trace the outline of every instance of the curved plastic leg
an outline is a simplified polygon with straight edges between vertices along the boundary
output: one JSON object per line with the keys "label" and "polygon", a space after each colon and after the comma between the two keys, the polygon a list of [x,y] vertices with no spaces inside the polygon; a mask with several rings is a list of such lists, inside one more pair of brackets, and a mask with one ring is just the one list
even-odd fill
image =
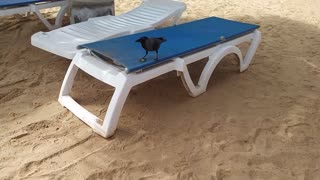
{"label": "curved plastic leg", "polygon": [[58,13],[55,21],[55,25],[54,25],[53,29],[61,27],[62,25],[63,18],[67,11],[69,6],[68,5],[67,3],[62,6],[61,7]]}
{"label": "curved plastic leg", "polygon": [[94,129],[98,125],[98,121],[100,119],[85,109],[81,106],[75,101],[72,98],[69,94],[70,94],[73,84],[76,75],[79,68],[78,68],[74,62],[75,61],[72,61],[68,69],[62,84],[58,100],[60,104],[68,109],[83,121],[87,124]]}
{"label": "curved plastic leg", "polygon": [[109,104],[104,120],[102,126],[97,127],[95,128],[95,132],[106,138],[112,136],[114,133],[117,127],[119,119],[122,109],[131,89],[131,87],[130,87],[125,84],[122,85],[116,88],[115,91]]}
{"label": "curved plastic leg", "polygon": [[192,81],[186,64],[184,62],[183,69],[181,79],[190,96],[195,97],[205,92],[207,87],[208,82],[215,68],[224,57],[229,54],[236,54],[239,59],[241,65],[243,61],[242,59],[242,55],[240,50],[238,47],[231,45],[227,45],[225,46],[220,47],[222,48],[215,49],[209,57],[209,59],[201,74],[200,78],[196,86]]}
{"label": "curved plastic leg", "polygon": [[[127,98],[132,86],[128,83],[126,79],[120,78],[117,81],[116,85],[114,85],[115,89],[114,93],[108,107],[105,117],[103,121],[99,118],[84,108],[75,101],[70,95],[71,90],[74,82],[75,77],[80,66],[76,62],[77,59],[81,58],[81,54],[77,54],[75,58],[71,63],[68,69],[65,77],[63,81],[58,100],[62,105],[68,109],[80,119],[88,125],[97,133],[102,136],[106,138],[112,136],[116,130],[121,111]],[[104,79],[99,79],[102,80],[104,83]]]}
{"label": "curved plastic leg", "polygon": [[260,43],[261,39],[261,32],[257,30],[253,33],[253,36],[252,41],[242,63],[240,63],[240,72],[242,72],[246,70],[249,66],[258,47]]}
{"label": "curved plastic leg", "polygon": [[177,24],[181,17],[183,13],[183,11],[178,12],[173,18],[172,21],[172,25],[177,25]]}
{"label": "curved plastic leg", "polygon": [[60,98],[63,96],[69,95],[70,92],[72,88],[74,80],[75,77],[79,68],[75,65],[73,61],[72,61],[67,71],[64,79],[62,85],[61,90],[59,96],[59,100],[60,102]]}
{"label": "curved plastic leg", "polygon": [[[61,27],[62,23],[63,17],[65,14],[68,8],[68,3],[63,1],[59,2],[56,2],[56,4],[50,3],[54,5],[47,4],[43,4],[37,5],[32,4],[30,5],[31,9],[31,11],[35,13],[37,16],[49,30],[52,30]],[[54,25],[50,24],[46,18],[41,14],[40,10],[43,9],[52,7],[56,7],[54,6],[60,6],[60,9],[58,13],[56,18],[55,23]]]}
{"label": "curved plastic leg", "polygon": [[226,55],[231,54],[235,54],[238,58],[240,62],[241,65],[243,62],[242,54],[239,48],[235,46],[231,45],[226,45],[228,46],[225,46],[220,49],[219,48],[217,53],[214,53],[210,56],[208,61],[201,74],[198,85],[199,83],[205,91],[206,91],[207,86],[210,78],[214,70],[219,63]]}

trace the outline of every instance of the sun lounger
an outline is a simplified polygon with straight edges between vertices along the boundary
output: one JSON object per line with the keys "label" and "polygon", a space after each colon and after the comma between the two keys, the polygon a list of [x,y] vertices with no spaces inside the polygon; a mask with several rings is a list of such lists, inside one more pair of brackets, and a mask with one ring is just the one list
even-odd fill
{"label": "sun lounger", "polygon": [[181,15],[186,8],[185,4],[181,2],[172,0],[145,0],[140,6],[127,13],[117,16],[105,16],[93,18],[85,22],[74,24],[48,32],[39,32],[33,35],[31,39],[32,45],[57,55],[64,57],[71,60],[78,51],[77,48],[78,45],[104,39],[108,39],[121,36],[127,34],[135,33],[153,29],[158,26],[171,19],[173,24],[176,24]]}
{"label": "sun lounger", "polygon": [[[195,97],[205,92],[210,76],[217,65],[227,54],[234,54],[239,58],[240,64],[240,72],[247,69],[253,57],[260,42],[261,36],[257,25],[249,24],[227,20],[215,17],[208,18],[166,28],[121,37],[82,45],[80,46],[86,50],[77,53],[70,65],[62,85],[59,97],[59,102],[68,109],[100,135],[106,137],[113,135],[116,129],[122,108],[129,93],[132,87],[171,71],[177,71],[190,95]],[[100,119],[82,107],[69,96],[78,68],[99,80],[116,88],[107,110],[104,120]],[[159,50],[159,59],[154,61],[154,55],[147,56],[146,62],[141,60],[145,53],[144,49],[135,40],[143,36],[152,37],[163,37],[168,40],[162,44]],[[210,57],[203,70],[198,83],[195,85],[191,79],[186,65],[207,57]],[[245,42],[251,42],[251,43],[244,57],[237,45]]]}
{"label": "sun lounger", "polygon": [[[1,0],[0,3],[0,16],[4,16],[18,14],[22,14],[26,13],[31,12],[35,13],[38,17],[48,29],[52,30],[53,29],[61,27],[64,14],[65,14],[68,7],[68,1],[66,0]],[[60,9],[57,15],[54,25],[50,24],[47,20],[40,12],[41,8],[42,9],[52,8],[53,7],[60,7]]]}

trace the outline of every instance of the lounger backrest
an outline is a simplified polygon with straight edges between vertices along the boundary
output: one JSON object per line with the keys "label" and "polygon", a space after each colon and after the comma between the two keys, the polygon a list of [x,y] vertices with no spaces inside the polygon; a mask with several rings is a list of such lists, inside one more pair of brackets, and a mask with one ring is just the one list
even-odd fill
{"label": "lounger backrest", "polygon": [[177,1],[173,0],[145,0],[140,6],[128,12],[115,17],[111,19],[101,17],[99,18],[93,18],[88,20],[97,23],[103,23],[113,25],[120,28],[129,26],[134,27],[144,27],[142,26],[151,27],[156,27],[162,24],[170,18],[173,22],[174,25],[180,17],[183,12],[186,8],[186,5],[182,2]]}
{"label": "lounger backrest", "polygon": [[168,16],[173,17],[181,17],[177,14],[182,14],[182,12],[186,9],[186,5],[183,3],[179,1],[171,0],[144,0],[143,4],[139,7],[135,9],[120,16],[126,17],[130,17],[130,19],[134,19],[139,20],[145,22],[145,23],[153,26],[157,26],[161,24],[166,20],[168,19]]}

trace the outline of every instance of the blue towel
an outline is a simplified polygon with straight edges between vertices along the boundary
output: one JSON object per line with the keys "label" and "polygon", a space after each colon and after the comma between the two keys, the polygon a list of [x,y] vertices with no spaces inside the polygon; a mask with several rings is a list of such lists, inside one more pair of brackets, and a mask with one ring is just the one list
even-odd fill
{"label": "blue towel", "polygon": [[[103,59],[111,59],[116,64],[123,66],[127,73],[142,70],[167,61],[171,60],[176,57],[190,54],[236,38],[252,32],[259,27],[258,25],[248,24],[215,17],[211,17],[199,20],[198,20],[175,26],[145,32],[102,41],[81,45],[78,48],[86,48]],[[145,55],[145,50],[142,48],[140,43],[134,42],[142,36],[153,37],[164,37],[167,41],[161,44],[159,51],[159,59],[154,61],[155,53],[149,53],[146,61],[141,62],[141,58]]]}
{"label": "blue towel", "polygon": [[0,0],[0,8],[8,7],[17,6],[23,6],[28,5],[34,3],[42,2],[46,2],[50,0]]}

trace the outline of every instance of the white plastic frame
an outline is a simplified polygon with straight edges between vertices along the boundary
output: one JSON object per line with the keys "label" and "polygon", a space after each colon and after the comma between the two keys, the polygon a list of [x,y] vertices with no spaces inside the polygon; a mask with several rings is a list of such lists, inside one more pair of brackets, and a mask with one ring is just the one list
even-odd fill
{"label": "white plastic frame", "polygon": [[[36,15],[50,31],[51,30],[61,27],[63,18],[68,8],[68,1],[66,0],[62,0],[64,1],[56,1],[39,3],[31,4],[27,6],[17,7],[10,8],[6,9],[0,9],[0,16],[4,16],[17,14],[21,14],[31,12],[35,13]],[[51,7],[60,7],[60,9],[57,15],[54,25],[50,24],[46,18],[40,13],[40,10],[49,8],[53,8]]]}
{"label": "white plastic frame", "polygon": [[[240,64],[240,72],[246,70],[251,62],[261,39],[261,35],[260,31],[256,30],[251,33],[238,38],[201,51],[188,56],[173,59],[172,61],[138,73],[127,73],[118,69],[117,67],[91,55],[89,51],[84,51],[77,53],[70,65],[63,82],[58,101],[94,130],[98,134],[106,138],[112,136],[116,130],[121,111],[128,95],[132,87],[171,71],[177,71],[181,78],[185,87],[191,96],[195,97],[205,92],[207,87],[208,82],[217,64],[228,54],[234,54],[239,58]],[[105,83],[116,88],[103,121],[82,107],[69,95],[73,85],[74,79],[79,68],[85,72]],[[207,57],[210,57],[201,74],[199,81],[196,86],[191,79],[186,65]],[[252,41],[244,58],[240,50],[237,45],[248,41]]]}

